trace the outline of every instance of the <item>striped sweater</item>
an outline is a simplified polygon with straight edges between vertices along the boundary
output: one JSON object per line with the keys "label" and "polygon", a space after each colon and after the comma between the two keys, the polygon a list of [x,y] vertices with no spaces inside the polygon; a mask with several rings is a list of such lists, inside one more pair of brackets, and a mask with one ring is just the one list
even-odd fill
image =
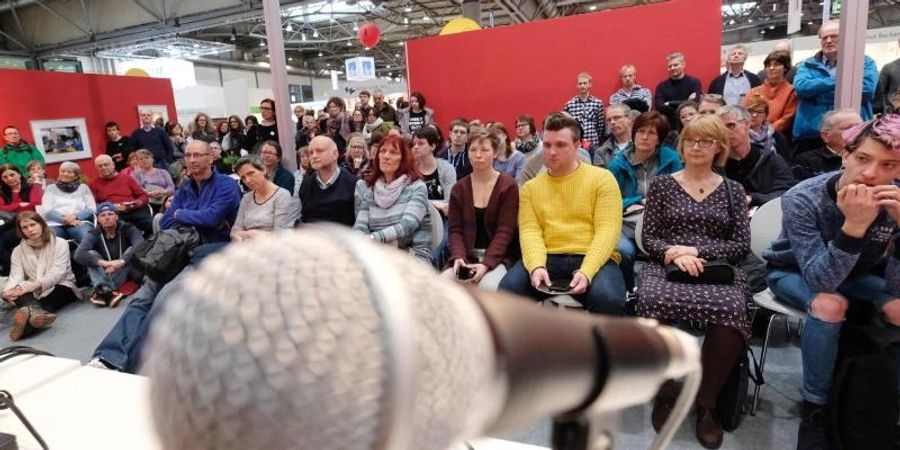
{"label": "striped sweater", "polygon": [[431,263],[431,218],[429,213],[427,188],[424,182],[417,180],[406,186],[395,203],[387,209],[379,207],[374,201],[374,191],[362,180],[358,180],[355,192],[357,208],[357,215],[353,229],[371,235],[377,242],[393,243],[402,249],[409,249],[410,253]]}

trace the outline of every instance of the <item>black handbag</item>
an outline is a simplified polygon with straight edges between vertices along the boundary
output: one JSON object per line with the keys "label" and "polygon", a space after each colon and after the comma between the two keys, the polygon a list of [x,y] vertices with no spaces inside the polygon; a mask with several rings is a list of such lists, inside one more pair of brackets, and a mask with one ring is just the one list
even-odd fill
{"label": "black handbag", "polygon": [[691,275],[687,272],[681,270],[673,264],[669,264],[665,266],[666,278],[668,281],[692,284],[733,284],[735,277],[735,268],[726,260],[722,259],[718,259],[704,263],[704,270],[696,277]]}
{"label": "black handbag", "polygon": [[[665,273],[667,281],[691,284],[733,284],[735,277],[735,267],[729,263],[726,259],[715,259],[704,264],[704,270],[696,277],[693,276],[686,272],[681,270],[673,264],[669,264],[665,266]],[[734,203],[732,197],[732,192],[729,180],[724,178],[729,213],[733,213]]]}
{"label": "black handbag", "polygon": [[736,364],[730,373],[717,398],[717,414],[724,430],[730,432],[736,430],[740,424],[748,407],[747,403],[749,396],[749,388],[751,379],[757,385],[765,384],[762,374],[755,356],[749,346],[745,346]]}

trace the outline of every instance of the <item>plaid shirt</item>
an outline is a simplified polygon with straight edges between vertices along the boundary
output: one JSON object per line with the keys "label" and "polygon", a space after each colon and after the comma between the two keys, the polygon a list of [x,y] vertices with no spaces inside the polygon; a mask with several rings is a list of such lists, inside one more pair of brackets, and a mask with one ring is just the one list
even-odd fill
{"label": "plaid shirt", "polygon": [[653,107],[651,91],[639,85],[635,84],[632,89],[631,93],[626,92],[623,87],[610,96],[609,103],[611,105],[621,103],[630,98],[637,98],[646,102],[649,108]]}
{"label": "plaid shirt", "polygon": [[605,119],[603,102],[599,99],[590,95],[587,100],[582,100],[577,96],[567,102],[564,107],[564,111],[572,115],[581,124],[583,131],[583,138],[588,140],[594,145],[599,145],[602,143],[601,139],[605,132]]}

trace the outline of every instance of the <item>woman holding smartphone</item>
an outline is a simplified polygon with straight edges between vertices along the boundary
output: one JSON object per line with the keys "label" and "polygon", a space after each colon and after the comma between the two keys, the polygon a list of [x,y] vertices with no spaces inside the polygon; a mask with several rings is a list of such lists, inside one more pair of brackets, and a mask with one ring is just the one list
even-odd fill
{"label": "woman holding smartphone", "polygon": [[476,284],[483,288],[496,289],[511,264],[518,259],[518,248],[516,236],[519,201],[516,180],[494,169],[493,164],[500,143],[497,135],[478,130],[470,138],[468,156],[473,170],[471,174],[458,181],[451,190],[449,206],[449,231],[450,267],[444,272],[445,276],[455,276],[463,282]]}

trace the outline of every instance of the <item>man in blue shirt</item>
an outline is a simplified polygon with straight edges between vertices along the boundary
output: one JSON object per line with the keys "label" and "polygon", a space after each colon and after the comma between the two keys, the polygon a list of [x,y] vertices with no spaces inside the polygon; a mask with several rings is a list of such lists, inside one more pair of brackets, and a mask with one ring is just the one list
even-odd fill
{"label": "man in blue shirt", "polygon": [[168,170],[168,166],[174,161],[174,148],[172,143],[163,128],[154,127],[151,110],[141,109],[140,113],[141,127],[134,130],[131,136],[132,145],[136,149],[147,149],[154,155],[154,166],[164,170]]}
{"label": "man in blue shirt", "polygon": [[[161,220],[161,228],[168,229],[184,226],[194,226],[199,233],[204,244],[196,248],[193,253],[193,264],[224,246],[229,240],[231,225],[235,219],[240,202],[240,195],[238,183],[226,175],[215,172],[212,167],[213,157],[208,143],[195,139],[185,148],[185,159],[189,177],[177,191],[172,203]],[[150,324],[151,309],[163,285],[145,277],[143,286],[132,296],[127,309],[95,351],[93,359],[87,364],[92,367],[118,370],[133,373],[139,369],[140,352]],[[170,284],[182,278],[187,271],[182,271]]]}

